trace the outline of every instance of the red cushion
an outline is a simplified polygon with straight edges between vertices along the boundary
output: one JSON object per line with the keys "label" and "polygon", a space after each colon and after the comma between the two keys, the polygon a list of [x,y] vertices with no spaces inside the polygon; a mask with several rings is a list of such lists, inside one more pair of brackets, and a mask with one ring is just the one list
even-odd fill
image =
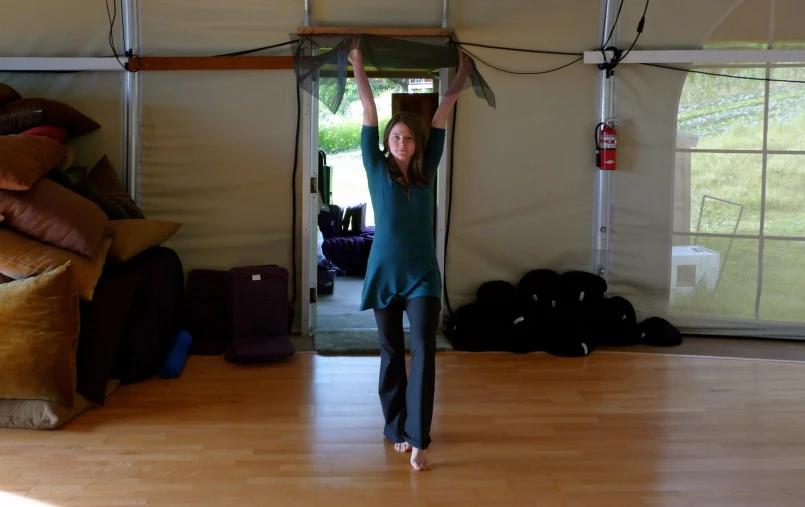
{"label": "red cushion", "polygon": [[48,137],[60,143],[64,143],[68,134],[66,130],[62,128],[54,126],[40,126],[32,128],[20,133],[20,135],[35,135]]}

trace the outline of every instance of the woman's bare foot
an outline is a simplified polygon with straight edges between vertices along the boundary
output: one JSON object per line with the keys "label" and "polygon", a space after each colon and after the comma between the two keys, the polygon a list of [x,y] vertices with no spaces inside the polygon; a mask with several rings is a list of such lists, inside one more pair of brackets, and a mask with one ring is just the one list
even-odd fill
{"label": "woman's bare foot", "polygon": [[411,446],[406,442],[401,442],[403,443],[395,443],[394,446],[396,451],[398,452],[405,453],[410,451],[411,450]]}
{"label": "woman's bare foot", "polygon": [[410,461],[413,468],[418,471],[423,471],[429,469],[429,464],[428,460],[427,451],[415,448],[412,448],[412,456]]}

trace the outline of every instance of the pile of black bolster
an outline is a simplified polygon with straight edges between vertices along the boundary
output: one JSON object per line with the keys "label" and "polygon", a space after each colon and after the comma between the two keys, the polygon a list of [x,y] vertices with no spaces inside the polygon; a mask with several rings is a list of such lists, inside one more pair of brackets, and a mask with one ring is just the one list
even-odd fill
{"label": "pile of black bolster", "polygon": [[461,307],[449,318],[445,330],[445,335],[456,350],[473,352],[498,351],[525,353],[540,351],[563,357],[579,357],[588,355],[598,346],[630,346],[640,344],[659,346],[676,346],[682,343],[682,334],[670,323],[661,317],[650,317],[638,323],[633,305],[621,296],[607,297],[607,282],[598,275],[580,271],[571,271],[561,274],[545,269],[537,269],[524,274],[516,287],[510,282],[500,280],[484,282],[478,289],[476,301]]}

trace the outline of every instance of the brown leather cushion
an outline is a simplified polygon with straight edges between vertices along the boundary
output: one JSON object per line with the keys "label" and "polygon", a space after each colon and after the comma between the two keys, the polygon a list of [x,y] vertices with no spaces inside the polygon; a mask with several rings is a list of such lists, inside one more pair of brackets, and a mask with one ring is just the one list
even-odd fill
{"label": "brown leather cushion", "polygon": [[18,191],[30,189],[35,183],[64,159],[68,152],[67,146],[43,136],[0,135],[0,189],[14,190]]}
{"label": "brown leather cushion", "polygon": [[5,217],[5,226],[23,233],[39,241],[81,254],[91,259],[96,258],[101,248],[101,244],[107,233],[109,219],[100,207],[91,201],[47,178],[42,178],[28,191],[0,190],[0,211]]}
{"label": "brown leather cushion", "polygon": [[79,310],[79,299],[70,265],[69,262],[53,270],[28,279],[0,285],[0,390],[0,399],[28,399],[49,400],[69,406],[74,405],[76,388],[76,355],[80,325]]}
{"label": "brown leather cushion", "polygon": [[8,85],[0,82],[0,108],[1,108],[10,103],[21,99],[22,98],[18,92],[15,89]]}
{"label": "brown leather cushion", "polygon": [[112,240],[108,237],[104,240],[100,253],[95,259],[91,260],[79,254],[39,242],[22,234],[9,229],[0,227],[0,273],[15,280],[31,277],[53,269],[70,261],[81,299],[92,301],[94,291],[103,269],[107,253]]}
{"label": "brown leather cushion", "polygon": [[146,217],[128,193],[119,178],[117,171],[105,154],[95,165],[87,177],[88,181],[98,190],[122,206],[130,218],[135,219],[142,219]]}
{"label": "brown leather cushion", "polygon": [[44,126],[56,126],[65,129],[68,133],[68,137],[75,137],[90,133],[100,128],[99,124],[68,104],[56,100],[44,98],[25,98],[13,102],[0,109],[0,135],[18,134],[35,127]]}
{"label": "brown leather cushion", "polygon": [[147,249],[158,246],[168,240],[178,231],[182,224],[176,222],[141,219],[112,220],[109,224],[109,229],[113,240],[107,256],[108,262],[126,262]]}

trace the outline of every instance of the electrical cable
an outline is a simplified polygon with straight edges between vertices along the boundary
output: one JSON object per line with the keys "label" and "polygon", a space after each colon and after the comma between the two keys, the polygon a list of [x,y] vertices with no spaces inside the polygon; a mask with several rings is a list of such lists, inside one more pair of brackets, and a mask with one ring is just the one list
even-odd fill
{"label": "electrical cable", "polygon": [[486,48],[519,52],[523,52],[539,54],[573,56],[583,56],[583,53],[575,52],[566,52],[543,50],[536,50],[521,48],[517,48],[484,44],[465,42],[461,42],[456,40],[452,40],[453,43],[459,46],[469,46]]}
{"label": "electrical cable", "polygon": [[[133,55],[133,51],[131,49],[125,50],[123,55],[119,55],[116,50],[114,42],[114,24],[117,17],[117,1],[113,0],[114,9],[110,13],[109,0],[105,0],[107,15],[110,24],[110,28],[108,36],[108,41],[112,51],[112,55],[117,61],[122,68],[129,72],[138,72],[141,67],[139,56]],[[126,56],[137,61],[137,66],[135,69],[131,69],[128,62],[124,63],[120,60],[120,56]],[[121,23],[124,45],[126,39],[125,24]],[[123,11],[122,0],[120,0],[121,8],[121,12]],[[85,72],[83,71],[70,71],[73,72]]]}
{"label": "electrical cable", "polygon": [[293,291],[292,293],[295,301],[297,290],[297,269],[296,246],[297,201],[296,196],[297,187],[296,185],[298,165],[298,159],[301,117],[301,102],[300,87],[296,86],[297,104],[297,114],[295,140],[294,159],[294,164],[292,176],[291,192],[292,198],[292,271],[293,275],[292,282]]}
{"label": "electrical cable", "polygon": [[646,0],[646,4],[645,5],[643,14],[639,22],[637,29],[637,34],[633,42],[630,47],[622,57],[620,57],[620,60],[624,59],[632,51],[641,35],[645,27],[646,15],[649,6],[650,0]]}
{"label": "electrical cable", "polygon": [[453,311],[449,299],[449,294],[447,286],[447,273],[448,243],[452,210],[453,198],[452,200],[453,190],[454,160],[455,149],[456,124],[458,105],[458,98],[454,105],[451,131],[450,158],[448,182],[447,195],[448,200],[447,207],[445,234],[444,254],[443,264],[444,268],[443,279],[445,303],[449,314],[453,316]]}
{"label": "electrical cable", "polygon": [[606,33],[606,27],[604,27],[602,34],[602,41],[601,48],[605,48],[612,38],[613,35],[621,15],[625,0],[621,0],[617,14],[615,19],[613,23],[608,37],[604,40],[604,33]]}
{"label": "electrical cable", "polygon": [[216,57],[240,56],[261,51],[280,47],[299,43],[301,39],[292,40],[285,42],[262,47],[224,54],[214,55]]}
{"label": "electrical cable", "polygon": [[569,63],[563,65],[559,67],[543,71],[512,71],[501,68],[491,64],[469,51],[465,49],[462,50],[475,59],[496,70],[506,73],[518,75],[542,75],[558,71],[568,67],[583,60],[583,55]]}
{"label": "electrical cable", "polygon": [[689,73],[699,74],[717,77],[745,80],[786,83],[805,84],[805,81],[801,80],[793,80],[759,77],[741,76],[722,74],[704,71],[674,67],[661,64],[641,63],[640,65],[655,67],[671,70]]}

